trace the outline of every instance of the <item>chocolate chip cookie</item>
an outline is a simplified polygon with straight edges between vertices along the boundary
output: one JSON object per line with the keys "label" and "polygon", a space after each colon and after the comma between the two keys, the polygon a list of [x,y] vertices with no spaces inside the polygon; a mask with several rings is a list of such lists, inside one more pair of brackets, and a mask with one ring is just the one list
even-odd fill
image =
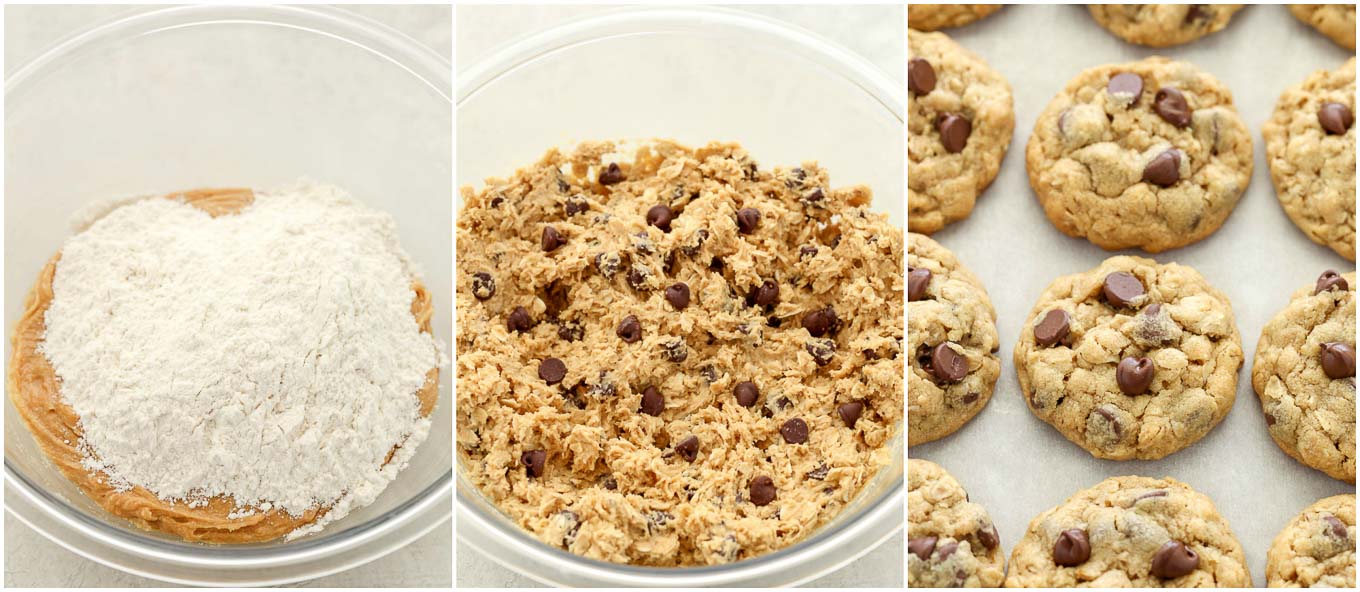
{"label": "chocolate chip cookie", "polygon": [[909,4],[908,9],[908,24],[911,29],[922,31],[934,31],[940,29],[965,25],[987,16],[1002,8],[1002,4]]}
{"label": "chocolate chip cookie", "polygon": [[1229,215],[1249,183],[1252,170],[1252,141],[1249,131],[1236,112],[1230,92],[1216,78],[1190,64],[1154,56],[1137,62],[1095,67],[1078,74],[1053,100],[1038,119],[1027,147],[1027,166],[1030,182],[1049,219],[1066,235],[1085,238],[1107,250],[1138,248],[1154,253],[1196,242],[1215,232]]}
{"label": "chocolate chip cookie", "polygon": [[1268,161],[1277,197],[1288,216],[1311,240],[1328,247],[1349,260],[1355,261],[1356,139],[1354,120],[1356,87],[1355,82],[1356,59],[1352,58],[1336,70],[1314,72],[1302,84],[1290,88],[1282,94],[1271,117],[1263,126]]}
{"label": "chocolate chip cookie", "polygon": [[1187,43],[1223,29],[1242,5],[1233,4],[1094,4],[1088,6],[1091,15],[1103,27],[1118,37],[1128,42],[1151,47],[1167,47]]}
{"label": "chocolate chip cookie", "polygon": [[1162,458],[1199,440],[1224,418],[1234,403],[1238,371],[1244,357],[1229,300],[1193,269],[1179,264],[1160,264],[1144,258],[1117,255],[1089,271],[1059,278],[1046,289],[1024,324],[1013,356],[1022,391],[1031,412],[1096,457],[1117,460]]}
{"label": "chocolate chip cookie", "polygon": [[1265,326],[1259,339],[1251,374],[1253,387],[1260,398],[1269,432],[1281,449],[1304,464],[1343,481],[1355,483],[1356,447],[1355,346],[1356,325],[1355,272],[1341,274],[1328,270],[1312,283],[1294,293],[1288,305]]}
{"label": "chocolate chip cookie", "polygon": [[908,587],[952,588],[957,587],[1000,587],[1005,573],[1005,557],[997,530],[983,506],[970,502],[961,484],[940,466],[926,460],[908,459]]}
{"label": "chocolate chip cookie", "polygon": [[913,352],[908,385],[908,430],[909,446],[936,440],[957,430],[986,406],[1000,372],[1000,363],[996,353],[999,347],[994,309],[980,281],[960,263],[950,251],[926,236],[908,233],[908,352]]}
{"label": "chocolate chip cookie", "polygon": [[792,545],[841,512],[889,459],[903,414],[903,233],[870,207],[871,191],[862,185],[833,189],[827,172],[811,161],[795,167],[763,168],[739,145],[716,143],[693,149],[663,140],[626,149],[609,142],[586,142],[569,153],[553,150],[507,179],[491,178],[480,191],[464,187],[457,227],[457,443],[461,465],[481,494],[545,544],[600,560],[662,566],[730,563]]}
{"label": "chocolate chip cookie", "polygon": [[929,234],[970,214],[979,195],[995,178],[1010,143],[1014,122],[1011,90],[1006,80],[979,58],[958,45],[942,33],[923,33],[911,30],[908,37],[908,140],[909,162],[908,225],[910,231]]}
{"label": "chocolate chip cookie", "polygon": [[1240,543],[1208,497],[1172,478],[1110,477],[1091,488],[1078,492],[1062,504],[1035,517],[1013,551],[1005,587],[1251,587],[1251,580]]}
{"label": "chocolate chip cookie", "polygon": [[1322,499],[1307,508],[1296,517],[1278,534],[1268,552],[1266,575],[1268,587],[1301,587],[1356,588],[1356,495],[1346,494]]}
{"label": "chocolate chip cookie", "polygon": [[1292,14],[1301,21],[1311,26],[1341,46],[1351,50],[1356,50],[1355,40],[1356,36],[1355,5],[1339,4],[1290,4],[1289,9]]}

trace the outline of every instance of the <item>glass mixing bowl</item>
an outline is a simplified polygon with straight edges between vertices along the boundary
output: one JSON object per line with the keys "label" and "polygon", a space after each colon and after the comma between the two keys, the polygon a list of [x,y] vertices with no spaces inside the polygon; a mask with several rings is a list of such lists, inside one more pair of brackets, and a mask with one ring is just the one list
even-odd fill
{"label": "glass mixing bowl", "polygon": [[[618,9],[567,23],[511,43],[459,73],[457,89],[457,172],[459,185],[479,186],[486,176],[506,177],[518,167],[536,161],[547,148],[594,139],[672,138],[692,146],[720,139],[741,142],[763,167],[816,159],[830,172],[833,185],[868,184],[875,193],[875,205],[900,227],[905,221],[902,87],[859,56],[809,32],[769,19],[730,10],[689,8]],[[764,586],[797,584],[828,573],[863,555],[891,536],[900,536],[904,508],[903,449],[900,431],[892,446],[892,460],[862,492],[854,504],[807,539],[787,549],[724,566],[665,569],[613,564],[586,559],[538,542],[482,497],[459,468],[456,522],[459,541],[514,571],[548,584],[579,586]]]}
{"label": "glass mixing bowl", "polygon": [[[67,38],[10,76],[5,83],[5,334],[10,334],[37,273],[70,233],[68,221],[84,205],[108,198],[209,186],[270,187],[305,176],[344,187],[363,202],[394,215],[404,248],[419,267],[437,304],[434,325],[437,339],[451,344],[449,307],[452,291],[451,191],[451,68],[447,60],[394,30],[344,11],[324,8],[196,6],[140,12]],[[138,529],[102,510],[55,470],[35,444],[7,397],[5,414],[5,506],[14,516],[64,547],[93,560],[130,573],[183,584],[262,585],[302,580],[341,571],[384,555],[448,522],[452,495],[452,407],[449,371],[441,372],[441,400],[434,413],[432,432],[412,461],[376,502],[298,541],[234,546],[201,545]]]}

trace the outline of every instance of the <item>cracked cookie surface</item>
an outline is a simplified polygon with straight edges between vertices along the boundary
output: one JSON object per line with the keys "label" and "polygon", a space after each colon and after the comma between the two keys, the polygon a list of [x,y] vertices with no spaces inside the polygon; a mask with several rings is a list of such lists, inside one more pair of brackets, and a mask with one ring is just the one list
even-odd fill
{"label": "cracked cookie surface", "polygon": [[1281,95],[1270,119],[1261,127],[1266,144],[1266,155],[1278,200],[1288,216],[1311,240],[1330,248],[1347,259],[1355,261],[1356,133],[1354,128],[1356,59],[1352,58],[1336,70],[1315,72],[1302,83],[1287,90]]}
{"label": "cracked cookie surface", "polygon": [[1302,511],[1275,538],[1267,554],[1266,578],[1268,587],[1305,587],[1356,588],[1356,497],[1353,493],[1323,498]]}
{"label": "cracked cookie surface", "polygon": [[1356,50],[1355,39],[1356,35],[1355,4],[1291,4],[1288,9],[1296,18],[1312,27],[1339,45],[1351,50]]}
{"label": "cracked cookie surface", "polygon": [[996,352],[999,346],[994,309],[981,282],[959,262],[952,252],[924,235],[908,233],[908,351],[913,356],[908,381],[908,429],[909,445],[923,444],[943,437],[959,429],[987,405],[1000,372],[1000,362]]}
{"label": "cracked cookie surface", "polygon": [[1249,183],[1252,170],[1252,141],[1249,131],[1236,112],[1230,92],[1216,78],[1190,64],[1154,56],[1137,62],[1096,67],[1081,72],[1052,100],[1037,121],[1025,151],[1029,180],[1048,218],[1066,235],[1085,238],[1108,250],[1139,248],[1154,253],[1196,242],[1213,233],[1226,220]]}
{"label": "cracked cookie surface", "polygon": [[1000,587],[1005,573],[1005,555],[1001,547],[999,534],[989,515],[981,505],[970,502],[962,485],[939,465],[925,460],[909,459],[908,464],[908,587]]}
{"label": "cracked cookie surface", "polygon": [[462,469],[485,497],[542,542],[594,559],[659,566],[721,564],[754,557],[795,543],[838,514],[892,458],[892,441],[902,427],[903,233],[870,207],[868,187],[831,188],[829,174],[814,163],[763,170],[740,145],[716,143],[697,149],[655,140],[627,152],[610,142],[586,142],[569,154],[554,150],[508,179],[489,179],[482,190],[463,189],[457,234],[457,443]]}
{"label": "cracked cookie surface", "polygon": [[910,231],[929,234],[970,215],[978,197],[995,178],[1012,138],[1014,119],[1011,89],[1007,81],[980,58],[958,45],[943,33],[926,33],[910,30],[908,37],[908,185],[908,225]]}
{"label": "cracked cookie surface", "polygon": [[1089,271],[1059,278],[1046,289],[1024,323],[1013,355],[1019,381],[1030,411],[1095,457],[1117,460],[1162,458],[1201,439],[1226,416],[1234,403],[1238,372],[1244,357],[1229,300],[1193,269],[1176,263],[1160,264],[1147,258],[1116,256]]}
{"label": "cracked cookie surface", "polygon": [[1356,330],[1355,273],[1338,274],[1329,270],[1311,284],[1295,292],[1287,306],[1266,324],[1259,339],[1251,373],[1253,387],[1260,399],[1270,434],[1283,451],[1302,463],[1343,481],[1354,483],[1356,454],[1355,341]]}
{"label": "cracked cookie surface", "polygon": [[1223,29],[1242,5],[1238,4],[1094,4],[1088,6],[1091,15],[1100,25],[1118,37],[1128,42],[1151,47],[1167,47],[1187,43]]}
{"label": "cracked cookie surface", "polygon": [[912,29],[920,31],[933,31],[943,28],[957,27],[968,24],[990,15],[1004,6],[1000,4],[910,4],[908,8],[908,26]]}
{"label": "cracked cookie surface", "polygon": [[1013,550],[1005,587],[1250,587],[1251,581],[1240,543],[1208,497],[1172,478],[1110,477],[1093,487],[1074,494],[1061,505],[1044,512],[1032,520],[1024,536]]}

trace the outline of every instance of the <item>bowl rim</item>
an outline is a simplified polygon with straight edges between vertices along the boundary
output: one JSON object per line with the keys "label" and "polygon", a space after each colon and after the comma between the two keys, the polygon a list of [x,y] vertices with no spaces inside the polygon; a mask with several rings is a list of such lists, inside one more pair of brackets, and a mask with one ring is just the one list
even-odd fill
{"label": "bowl rim", "polygon": [[[904,474],[899,475],[876,502],[858,509],[850,518],[819,529],[794,545],[735,563],[718,566],[664,568],[613,563],[586,558],[543,544],[504,517],[485,513],[476,502],[491,505],[459,472],[455,525],[470,524],[477,532],[456,528],[458,539],[506,568],[548,585],[605,585],[683,587],[726,585],[767,585],[762,578],[778,578],[781,585],[797,585],[838,569],[868,552],[903,529],[905,498]],[[458,73],[455,106],[460,107],[498,79],[543,56],[586,43],[643,33],[691,33],[738,32],[766,43],[774,43],[834,72],[870,96],[896,119],[904,124],[904,88],[864,57],[832,41],[789,23],[746,11],[707,6],[685,7],[650,6],[608,9],[575,18],[503,43]],[[851,554],[828,561],[822,555],[827,549],[844,548],[861,536],[869,543]],[[904,422],[893,439],[902,444],[896,455],[905,456]],[[486,540],[483,533],[501,534],[500,539]]]}

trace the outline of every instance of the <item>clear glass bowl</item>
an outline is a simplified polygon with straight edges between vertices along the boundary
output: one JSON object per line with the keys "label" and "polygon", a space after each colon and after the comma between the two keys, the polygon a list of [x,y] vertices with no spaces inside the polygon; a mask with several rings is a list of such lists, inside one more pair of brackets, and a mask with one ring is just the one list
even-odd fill
{"label": "clear glass bowl", "polygon": [[[902,88],[863,58],[810,33],[773,20],[730,10],[690,8],[618,9],[570,22],[511,43],[459,73],[457,103],[457,172],[459,185],[479,186],[486,176],[502,177],[539,158],[546,149],[592,139],[672,138],[693,146],[720,139],[741,142],[763,167],[816,159],[831,173],[833,185],[868,184],[875,193],[875,205],[900,227],[904,222],[904,153]],[[893,444],[893,459],[846,510],[803,542],[780,551],[725,566],[666,569],[613,564],[586,559],[537,542],[486,500],[458,469],[456,530],[461,542],[517,572],[548,584],[578,586],[770,586],[803,583],[845,565],[901,531],[904,505],[903,450],[900,432]]]}
{"label": "clear glass bowl", "polygon": [[[91,29],[64,40],[5,80],[5,334],[10,334],[37,273],[70,233],[69,219],[81,206],[108,198],[209,186],[269,187],[305,176],[344,187],[365,203],[394,215],[403,246],[420,267],[437,304],[434,325],[437,339],[450,344],[451,256],[451,68],[447,60],[398,32],[345,11],[321,8],[197,6],[144,11]],[[6,396],[5,425],[5,506],[14,516],[75,553],[126,572],[184,584],[252,585],[291,582],[341,571],[389,553],[447,521],[452,509],[452,411],[450,371],[444,370],[432,433],[410,464],[376,502],[299,541],[233,546],[193,544],[136,528],[100,509],[55,469],[37,447]]]}

